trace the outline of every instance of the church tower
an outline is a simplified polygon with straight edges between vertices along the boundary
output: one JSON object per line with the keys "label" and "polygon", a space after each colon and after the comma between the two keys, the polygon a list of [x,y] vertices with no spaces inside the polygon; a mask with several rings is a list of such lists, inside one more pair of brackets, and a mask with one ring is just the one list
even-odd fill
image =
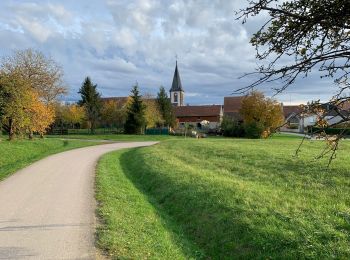
{"label": "church tower", "polygon": [[171,102],[174,106],[184,106],[184,90],[183,90],[180,77],[177,64],[177,60],[173,79],[172,86],[170,90],[170,94]]}

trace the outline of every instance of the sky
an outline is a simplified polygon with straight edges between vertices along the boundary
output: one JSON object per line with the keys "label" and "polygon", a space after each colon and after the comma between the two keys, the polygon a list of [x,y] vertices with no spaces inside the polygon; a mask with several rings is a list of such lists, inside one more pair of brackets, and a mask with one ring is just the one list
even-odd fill
{"label": "sky", "polygon": [[[250,38],[267,17],[263,15],[249,20],[247,24],[242,25],[241,21],[236,20],[235,12],[247,5],[247,0],[179,0],[175,1],[165,0],[59,0],[53,1],[27,0],[0,0],[0,56],[11,55],[12,51],[30,48],[41,51],[61,65],[64,71],[64,79],[70,93],[63,100],[74,101],[79,99],[77,92],[86,76],[90,76],[93,82],[97,84],[103,97],[129,95],[131,87],[137,82],[142,93],[155,95],[161,85],[170,90],[177,56],[182,85],[185,91],[185,104],[223,104],[223,96],[230,96],[236,89],[249,85],[253,79],[239,78],[246,73],[253,72],[260,63],[255,58],[255,50],[249,43]],[[337,88],[331,79],[322,79],[316,74],[304,79],[300,79],[283,93],[275,97],[285,104],[297,104],[319,99],[325,101],[335,93]],[[260,89],[268,96],[274,95],[272,88],[279,86],[276,82],[273,86],[265,86]]]}

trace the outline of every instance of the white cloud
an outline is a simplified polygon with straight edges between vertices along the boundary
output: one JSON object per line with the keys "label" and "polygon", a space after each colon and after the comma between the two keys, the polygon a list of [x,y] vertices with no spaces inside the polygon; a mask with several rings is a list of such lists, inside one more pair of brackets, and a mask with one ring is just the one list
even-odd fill
{"label": "white cloud", "polygon": [[38,21],[34,20],[29,20],[22,17],[19,17],[18,20],[19,24],[21,25],[23,29],[27,31],[37,40],[42,43],[43,42],[44,42],[52,35],[52,31],[48,28]]}
{"label": "white cloud", "polygon": [[[131,86],[137,80],[143,89],[156,92],[160,85],[170,88],[172,79],[176,53],[179,58],[179,66],[183,84],[188,98],[185,103],[220,103],[223,96],[231,94],[235,89],[248,84],[250,79],[237,79],[245,73],[253,71],[256,67],[255,52],[249,42],[250,35],[260,26],[265,17],[254,18],[244,25],[235,20],[235,10],[242,8],[248,3],[244,0],[235,1],[217,0],[187,1],[183,0],[91,0],[87,1],[81,0],[49,0],[44,2],[39,0],[26,0],[22,1],[0,1],[0,54],[7,53],[13,49],[33,47],[51,55],[62,64],[66,72],[66,79],[72,90],[72,98],[86,75],[90,75],[97,84],[104,95],[128,95]],[[299,82],[295,87],[301,94],[296,99],[307,99],[317,95],[317,91],[312,91],[319,86],[318,80],[311,80],[306,83],[310,92],[303,92],[304,82]],[[267,89],[267,94],[272,92]]]}

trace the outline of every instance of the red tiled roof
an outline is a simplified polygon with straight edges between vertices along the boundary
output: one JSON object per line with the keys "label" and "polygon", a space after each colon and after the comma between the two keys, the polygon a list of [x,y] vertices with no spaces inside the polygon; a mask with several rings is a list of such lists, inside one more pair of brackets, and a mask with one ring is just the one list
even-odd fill
{"label": "red tiled roof", "polygon": [[285,117],[287,117],[293,113],[298,114],[303,110],[299,107],[301,106],[295,105],[291,105],[289,106],[283,106],[283,112]]}
{"label": "red tiled roof", "polygon": [[224,112],[226,113],[239,112],[240,108],[241,110],[242,101],[245,96],[237,96],[235,97],[224,97]]}
{"label": "red tiled roof", "polygon": [[212,116],[220,116],[222,106],[220,105],[205,105],[201,106],[182,106],[174,107],[174,109],[176,117],[187,117]]}

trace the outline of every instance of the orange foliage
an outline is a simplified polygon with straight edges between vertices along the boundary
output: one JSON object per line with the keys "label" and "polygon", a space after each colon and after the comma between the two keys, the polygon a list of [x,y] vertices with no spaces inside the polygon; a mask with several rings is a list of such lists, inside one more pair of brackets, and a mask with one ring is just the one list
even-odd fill
{"label": "orange foliage", "polygon": [[51,105],[47,105],[42,102],[39,98],[38,94],[36,92],[32,92],[28,94],[31,96],[31,103],[29,107],[27,108],[28,118],[29,116],[28,128],[30,135],[34,132],[38,133],[42,136],[44,135],[49,127],[54,121],[55,114],[54,107]]}
{"label": "orange foliage", "polygon": [[240,112],[243,117],[244,124],[251,124],[253,123],[257,125],[261,128],[261,137],[266,138],[274,131],[283,124],[284,120],[282,105],[275,100],[270,98],[266,98],[261,92],[253,91],[242,100],[242,106]]}
{"label": "orange foliage", "polygon": [[130,102],[130,98],[129,97],[125,103],[125,101],[109,100],[103,102],[102,104],[101,113],[101,117],[102,123],[106,126],[112,127],[113,126],[119,126],[124,124],[126,119],[126,111],[127,107]]}

